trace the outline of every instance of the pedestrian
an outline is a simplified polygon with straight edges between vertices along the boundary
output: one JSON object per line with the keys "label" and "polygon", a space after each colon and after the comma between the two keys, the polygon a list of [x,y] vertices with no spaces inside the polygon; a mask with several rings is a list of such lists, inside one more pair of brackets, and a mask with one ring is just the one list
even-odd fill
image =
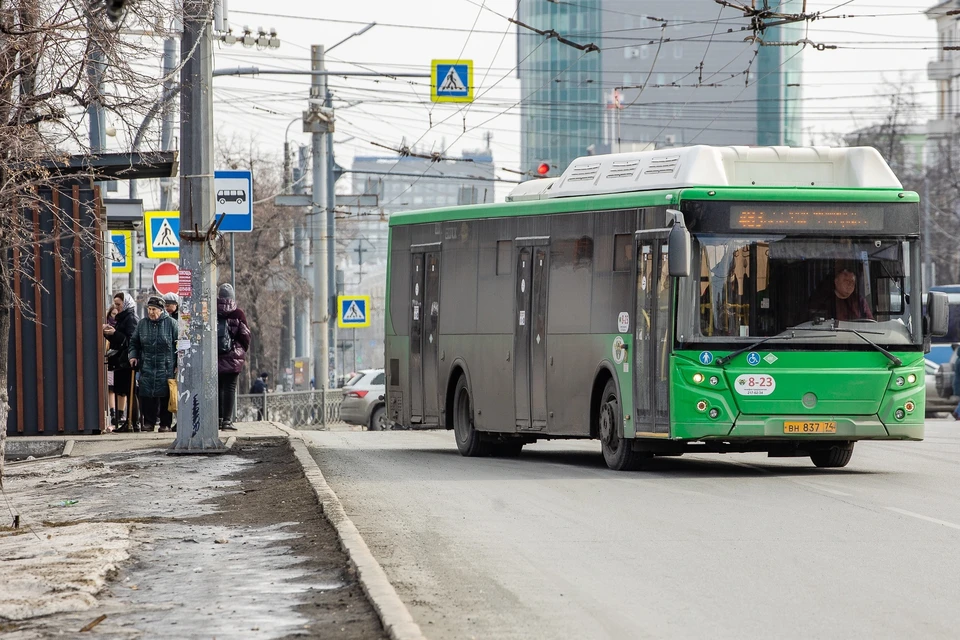
{"label": "pedestrian", "polygon": [[[131,430],[129,416],[124,413],[129,408],[132,413],[133,396],[133,371],[129,363],[129,351],[130,341],[135,332],[139,322],[136,312],[134,298],[128,293],[124,292],[114,295],[114,306],[117,311],[114,324],[105,323],[102,330],[104,337],[108,340],[110,348],[107,355],[108,368],[112,368],[114,375],[114,392],[116,399],[114,422],[115,431],[127,432]],[[134,431],[139,428],[134,426]]]}
{"label": "pedestrian", "polygon": [[245,362],[245,357],[251,342],[251,333],[244,313],[237,305],[233,286],[226,283],[219,286],[217,302],[218,389],[219,428],[223,430],[236,431],[234,424],[236,405],[236,394],[238,379]]}
{"label": "pedestrian", "polygon": [[[104,430],[108,432],[113,431],[116,414],[115,404],[116,402],[116,397],[114,393],[114,370],[109,361],[106,362],[107,374],[108,400],[109,422]],[[116,327],[116,321],[117,309],[112,303],[106,311],[106,324],[112,327]],[[110,350],[109,340],[105,340],[105,353],[109,354]]]}
{"label": "pedestrian", "polygon": [[130,356],[131,367],[140,369],[139,395],[144,431],[152,431],[159,422],[159,432],[169,432],[172,422],[172,415],[169,410],[170,394],[170,380],[175,380],[177,365],[177,351],[176,344],[178,332],[177,324],[167,313],[164,308],[164,300],[157,296],[150,296],[147,305],[147,318],[140,322],[131,341]]}
{"label": "pedestrian", "polygon": [[175,293],[170,292],[163,295],[165,310],[170,317],[175,321],[179,321],[179,307],[180,305],[179,296]]}
{"label": "pedestrian", "polygon": [[[179,297],[176,293],[170,292],[163,295],[165,310],[170,317],[178,323],[178,339],[179,337],[179,313],[180,301]],[[170,430],[176,432],[176,415],[173,415],[174,420]]]}
{"label": "pedestrian", "polygon": [[261,372],[260,376],[254,381],[249,391],[249,395],[254,395],[261,396],[260,400],[257,405],[257,420],[262,421],[264,417],[264,408],[262,405],[264,401],[262,397],[268,390],[268,382],[269,374],[266,372]]}

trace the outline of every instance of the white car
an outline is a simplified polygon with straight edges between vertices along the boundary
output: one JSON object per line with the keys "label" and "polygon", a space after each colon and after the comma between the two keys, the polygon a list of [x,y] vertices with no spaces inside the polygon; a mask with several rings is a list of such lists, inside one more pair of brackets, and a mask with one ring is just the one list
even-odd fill
{"label": "white car", "polygon": [[370,431],[377,431],[384,430],[387,426],[385,406],[385,374],[383,369],[370,369],[360,371],[353,375],[342,388],[343,396],[340,411],[341,420],[347,423],[367,426]]}

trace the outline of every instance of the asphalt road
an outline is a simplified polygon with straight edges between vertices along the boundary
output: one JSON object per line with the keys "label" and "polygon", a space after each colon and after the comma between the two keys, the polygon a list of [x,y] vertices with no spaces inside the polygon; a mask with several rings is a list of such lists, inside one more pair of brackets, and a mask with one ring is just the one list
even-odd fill
{"label": "asphalt road", "polygon": [[428,638],[956,638],[960,629],[960,422],[929,420],[926,440],[919,443],[859,443],[848,468],[819,471],[806,458],[770,459],[761,454],[701,455],[655,459],[647,471],[624,473],[606,469],[597,442],[557,441],[528,445],[518,459],[461,458],[451,432],[310,432],[311,448],[329,482]]}

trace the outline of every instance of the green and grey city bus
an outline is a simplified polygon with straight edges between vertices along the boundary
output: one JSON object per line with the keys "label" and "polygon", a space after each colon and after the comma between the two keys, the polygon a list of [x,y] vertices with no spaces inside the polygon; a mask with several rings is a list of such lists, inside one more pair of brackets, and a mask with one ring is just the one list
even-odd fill
{"label": "green and grey city bus", "polygon": [[925,312],[921,303],[919,197],[906,190],[873,148],[693,147],[577,158],[559,178],[524,182],[504,202],[397,214],[391,217],[385,331],[387,420],[402,426],[451,428],[462,455],[517,455],[525,443],[552,438],[598,438],[607,464],[614,469],[634,468],[650,456],[702,452],[767,452],[772,456],[809,456],[818,467],[840,467],[849,462],[855,441],[867,439],[920,440],[924,432],[924,352],[931,336],[945,333],[947,308],[944,294],[929,293]]}

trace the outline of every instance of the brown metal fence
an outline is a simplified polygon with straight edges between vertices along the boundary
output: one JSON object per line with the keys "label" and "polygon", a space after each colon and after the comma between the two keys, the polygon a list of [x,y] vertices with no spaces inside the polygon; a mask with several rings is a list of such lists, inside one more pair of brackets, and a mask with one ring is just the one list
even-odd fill
{"label": "brown metal fence", "polygon": [[21,221],[32,234],[33,242],[15,245],[6,255],[14,271],[13,288],[15,296],[24,303],[13,311],[10,333],[8,389],[11,407],[7,427],[8,435],[33,435],[98,433],[104,420],[105,396],[104,347],[101,328],[105,309],[103,254],[103,218],[99,202],[99,188],[86,181],[69,180],[61,183],[57,189],[40,191],[41,202],[21,212]]}

